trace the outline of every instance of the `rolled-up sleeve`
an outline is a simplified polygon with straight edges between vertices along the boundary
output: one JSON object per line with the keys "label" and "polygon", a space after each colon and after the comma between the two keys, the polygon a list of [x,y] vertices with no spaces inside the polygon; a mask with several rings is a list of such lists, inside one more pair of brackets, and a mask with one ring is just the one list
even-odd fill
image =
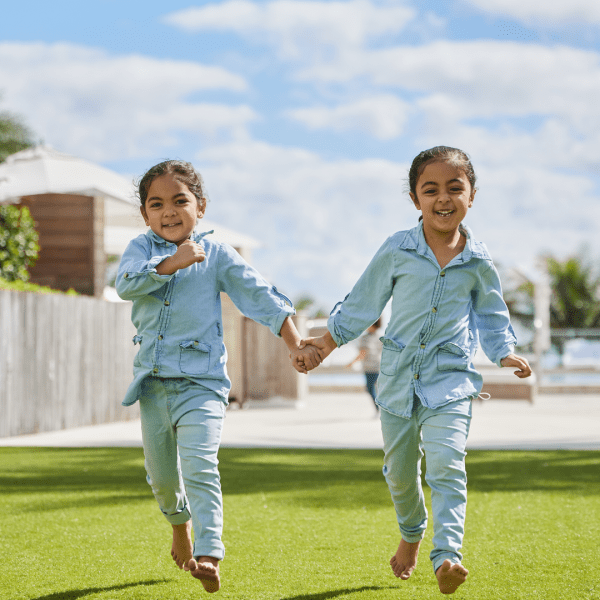
{"label": "rolled-up sleeve", "polygon": [[388,238],[375,255],[344,301],[337,304],[332,311],[327,324],[328,330],[338,347],[355,339],[377,320],[381,315],[392,294],[394,283],[394,252],[392,239]]}
{"label": "rolled-up sleeve", "polygon": [[133,300],[148,294],[164,286],[175,274],[159,275],[155,269],[158,265],[171,255],[167,254],[160,256],[149,256],[150,246],[145,240],[145,236],[140,236],[129,243],[122,257],[119,267],[116,280],[116,289],[119,296],[124,300]]}
{"label": "rolled-up sleeve", "polygon": [[222,290],[228,295],[239,310],[247,317],[269,328],[274,335],[280,337],[280,330],[286,318],[295,314],[291,300],[266,281],[257,270],[252,267],[232,248],[226,244],[220,244],[219,253],[218,274]]}
{"label": "rolled-up sleeve", "polygon": [[514,331],[510,322],[510,315],[502,294],[500,278],[494,266],[491,264],[481,275],[477,289],[473,293],[473,310],[482,348],[488,358],[499,366],[502,359],[514,352],[514,347],[517,341]]}

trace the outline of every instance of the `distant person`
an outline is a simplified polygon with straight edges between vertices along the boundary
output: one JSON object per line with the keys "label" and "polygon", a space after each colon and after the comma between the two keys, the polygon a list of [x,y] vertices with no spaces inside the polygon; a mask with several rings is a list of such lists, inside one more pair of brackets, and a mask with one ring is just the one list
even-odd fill
{"label": "distant person", "polygon": [[266,326],[287,344],[297,370],[303,373],[319,364],[318,350],[312,347],[310,353],[298,349],[301,338],[290,317],[295,312],[289,300],[269,284],[228,245],[214,240],[196,230],[197,220],[205,216],[206,198],[203,181],[191,164],[181,161],[165,161],[151,168],[139,182],[140,209],[149,231],[130,242],[122,258],[117,275],[116,287],[120,298],[133,301],[132,320],[137,329],[134,341],[140,348],[134,362],[134,378],[122,403],[129,406],[139,400],[147,478],[160,508],[173,530],[171,554],[177,565],[201,581],[206,591],[215,593],[220,587],[219,562],[225,555],[222,541],[223,509],[217,456],[230,384],[226,370],[227,355],[223,340],[220,292],[226,292],[243,314]]}
{"label": "distant person", "polygon": [[379,408],[376,402],[376,387],[380,366],[382,350],[382,344],[377,333],[381,326],[381,319],[378,319],[375,323],[368,327],[366,331],[359,339],[359,353],[356,358],[347,365],[348,368],[359,362],[363,362],[363,370],[366,381],[366,388],[372,399],[377,413]]}
{"label": "distant person", "polygon": [[466,580],[468,570],[461,565],[467,493],[465,463],[465,451],[471,416],[471,402],[482,390],[482,378],[473,365],[473,358],[480,341],[487,356],[499,366],[516,368],[515,375],[521,378],[530,377],[531,370],[527,360],[513,353],[516,340],[502,295],[499,277],[486,248],[462,222],[474,202],[476,177],[470,159],[462,150],[440,146],[422,152],[414,159],[409,172],[410,199],[421,213],[419,226],[390,236],[378,251],[346,299],[335,308],[328,322],[328,333],[305,341],[321,349],[323,358],[339,346],[356,338],[380,316],[387,302],[391,299],[391,318],[384,338],[377,399],[379,406],[385,453],[383,472],[391,493],[401,534],[400,544],[390,563],[396,577],[408,580],[417,564],[417,555],[428,522],[420,476],[423,451],[426,457],[426,480],[430,487],[434,526],[433,549],[430,555],[440,592],[451,594]]}

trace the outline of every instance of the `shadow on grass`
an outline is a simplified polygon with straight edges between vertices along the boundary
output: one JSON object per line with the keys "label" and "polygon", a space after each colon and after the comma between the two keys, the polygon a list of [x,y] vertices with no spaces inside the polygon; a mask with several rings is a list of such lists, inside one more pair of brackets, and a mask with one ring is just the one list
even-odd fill
{"label": "shadow on grass", "polygon": [[473,451],[468,453],[467,460],[468,491],[493,492],[544,491],[550,492],[561,491],[587,496],[600,496],[600,452],[584,450],[559,450],[557,451]]}
{"label": "shadow on grass", "polygon": [[105,587],[87,588],[79,590],[70,590],[58,592],[38,597],[31,600],[76,600],[84,597],[88,595],[104,592],[116,591],[141,586],[147,586],[168,583],[168,580],[150,580],[133,583],[130,583]]}
{"label": "shadow on grass", "polygon": [[388,589],[397,589],[390,586],[383,587],[379,586],[364,586],[359,588],[345,589],[337,590],[315,594],[314,593],[282,598],[279,600],[327,600],[337,598],[349,594],[370,591],[376,591]]}
{"label": "shadow on grass", "polygon": [[[253,449],[224,448],[219,452],[223,494],[231,496],[250,494],[282,492],[290,494],[285,501],[316,508],[341,507],[345,508],[390,506],[389,494],[381,472],[383,456],[380,450]],[[31,499],[19,510],[46,510],[123,504],[153,499],[145,478],[143,451],[139,448],[86,448],[82,449],[50,448],[0,448],[0,461],[4,465],[0,477],[0,498],[16,494],[29,495]],[[566,491],[588,496],[600,494],[600,451],[485,451],[470,451],[467,457],[468,488],[473,491],[513,492],[518,491]]]}

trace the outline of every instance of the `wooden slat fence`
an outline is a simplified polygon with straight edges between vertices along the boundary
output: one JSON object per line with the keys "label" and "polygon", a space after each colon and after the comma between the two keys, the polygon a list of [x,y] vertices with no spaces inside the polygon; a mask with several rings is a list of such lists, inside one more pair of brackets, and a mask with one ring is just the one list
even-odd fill
{"label": "wooden slat fence", "polygon": [[131,341],[135,331],[130,319],[131,304],[112,303],[84,296],[47,295],[0,290],[0,437],[75,427],[137,418],[139,414],[137,406],[126,408],[121,406],[121,401],[132,378],[132,365],[136,350]]}
{"label": "wooden slat fence", "polygon": [[[133,419],[139,416],[139,406],[122,407],[121,402],[132,379],[134,358],[138,348],[131,342],[136,330],[131,322],[131,303],[112,303],[86,296],[47,295],[0,290],[0,437],[4,437]],[[302,398],[307,392],[307,378],[294,371],[289,361],[286,345],[265,327],[243,317],[228,298],[224,298],[223,311],[225,341],[229,352],[228,370],[232,383],[232,396],[241,403],[248,398],[267,399],[276,396],[294,400]],[[295,321],[301,335],[305,335],[305,316],[296,316]]]}

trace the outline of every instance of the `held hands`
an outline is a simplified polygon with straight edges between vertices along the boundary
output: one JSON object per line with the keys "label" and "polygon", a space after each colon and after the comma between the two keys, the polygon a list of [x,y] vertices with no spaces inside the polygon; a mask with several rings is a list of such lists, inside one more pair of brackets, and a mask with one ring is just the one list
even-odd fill
{"label": "held hands", "polygon": [[324,336],[302,339],[296,351],[292,353],[291,357],[295,368],[300,372],[306,373],[319,365],[337,346],[329,332],[323,335]]}
{"label": "held hands", "polygon": [[290,350],[290,356],[293,365],[296,370],[301,373],[306,374],[311,370],[317,367],[322,361],[322,359],[319,351],[316,347],[310,346],[306,348],[303,347]]}
{"label": "held hands", "polygon": [[527,360],[523,357],[518,356],[514,354],[511,354],[501,360],[502,367],[516,367],[518,370],[513,373],[520,378],[524,378],[529,377],[532,373],[531,368]]}

